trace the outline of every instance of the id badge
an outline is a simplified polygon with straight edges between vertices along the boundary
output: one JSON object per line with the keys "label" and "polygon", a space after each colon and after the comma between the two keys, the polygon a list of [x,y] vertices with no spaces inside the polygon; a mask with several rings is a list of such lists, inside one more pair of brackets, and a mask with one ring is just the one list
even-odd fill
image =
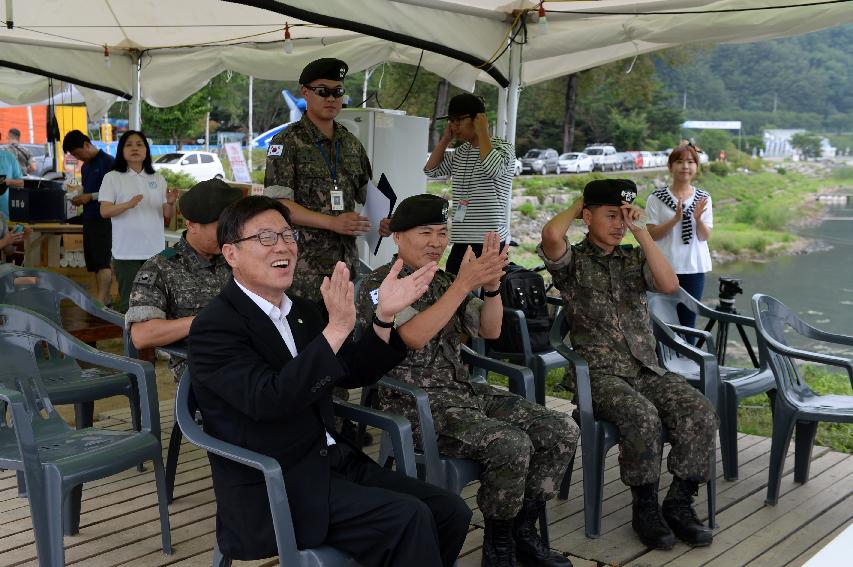
{"label": "id badge", "polygon": [[453,222],[462,222],[464,219],[467,210],[467,206],[469,202],[468,200],[460,200],[455,210],[453,218]]}
{"label": "id badge", "polygon": [[344,211],[344,198],[343,191],[339,190],[334,190],[330,192],[331,200],[331,207],[333,211]]}

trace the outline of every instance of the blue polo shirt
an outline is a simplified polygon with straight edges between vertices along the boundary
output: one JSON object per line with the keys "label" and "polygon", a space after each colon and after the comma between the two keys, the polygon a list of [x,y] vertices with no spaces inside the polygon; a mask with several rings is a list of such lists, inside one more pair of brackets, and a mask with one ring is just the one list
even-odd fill
{"label": "blue polo shirt", "polygon": [[[82,177],[83,193],[94,193],[99,192],[105,174],[112,170],[114,162],[114,158],[102,150],[99,150],[96,156],[90,160],[84,163],[81,169]],[[100,214],[100,204],[97,199],[85,204],[82,215],[84,219],[98,219],[102,218]]]}
{"label": "blue polo shirt", "polygon": [[[21,179],[23,176],[21,172],[19,164],[15,156],[10,152],[6,150],[0,149],[0,175],[4,175],[8,179]],[[0,211],[7,220],[10,216],[9,205],[9,195],[11,191],[7,189],[5,193],[0,198]]]}

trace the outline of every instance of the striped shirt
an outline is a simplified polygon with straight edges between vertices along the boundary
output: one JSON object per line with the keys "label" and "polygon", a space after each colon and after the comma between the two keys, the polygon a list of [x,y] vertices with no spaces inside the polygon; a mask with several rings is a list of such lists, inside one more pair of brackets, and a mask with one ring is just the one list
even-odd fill
{"label": "striped shirt", "polygon": [[514,157],[514,145],[494,136],[491,140],[493,148],[481,163],[479,149],[466,142],[456,148],[452,154],[446,154],[442,162],[433,169],[424,171],[428,177],[450,176],[452,180],[452,205],[451,220],[455,217],[457,207],[461,201],[468,201],[464,219],[456,222],[451,221],[451,243],[482,244],[485,232],[496,231],[503,242],[509,239],[509,206],[512,188]]}

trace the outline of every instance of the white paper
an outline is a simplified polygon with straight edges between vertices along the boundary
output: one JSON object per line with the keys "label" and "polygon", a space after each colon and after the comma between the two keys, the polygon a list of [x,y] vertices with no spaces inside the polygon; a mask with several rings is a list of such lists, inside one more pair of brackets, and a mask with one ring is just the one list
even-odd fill
{"label": "white paper", "polygon": [[390,199],[380,191],[370,179],[367,184],[367,192],[365,204],[361,214],[369,219],[371,226],[370,231],[363,236],[368,245],[371,254],[375,255],[380,237],[379,232],[380,221],[390,215]]}

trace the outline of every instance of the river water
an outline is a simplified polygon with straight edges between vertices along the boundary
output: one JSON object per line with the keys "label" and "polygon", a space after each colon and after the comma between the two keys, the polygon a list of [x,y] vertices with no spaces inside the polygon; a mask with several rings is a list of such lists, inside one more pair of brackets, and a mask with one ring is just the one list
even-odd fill
{"label": "river water", "polygon": [[[831,246],[831,249],[794,256],[774,257],[765,262],[738,262],[716,265],[707,277],[704,298],[707,303],[713,303],[718,294],[718,278],[722,275],[740,278],[744,294],[736,296],[736,308],[739,313],[752,315],[751,298],[754,293],[765,293],[783,302],[809,324],[828,331],[853,335],[853,197],[845,201],[830,204],[826,211],[825,220],[815,227],[801,231],[802,236],[818,239]],[[840,346],[829,349],[835,354],[853,356],[853,348]],[[792,340],[792,343],[808,347],[807,343]],[[730,337],[738,335],[732,327]]]}

